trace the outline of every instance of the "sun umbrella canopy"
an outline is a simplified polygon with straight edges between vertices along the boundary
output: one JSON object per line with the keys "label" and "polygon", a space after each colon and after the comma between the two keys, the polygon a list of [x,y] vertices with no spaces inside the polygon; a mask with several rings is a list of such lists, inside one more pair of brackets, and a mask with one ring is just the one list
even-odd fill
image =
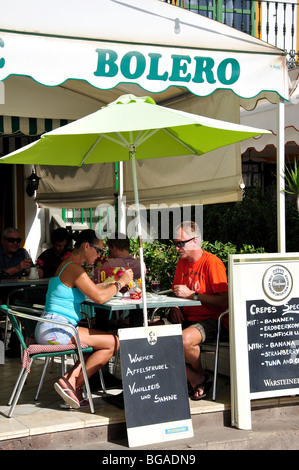
{"label": "sun umbrella canopy", "polygon": [[268,132],[263,130],[213,119],[156,105],[150,97],[136,97],[132,95],[124,95],[118,99],[94,113],[43,135],[40,140],[18,150],[1,159],[2,163],[12,163],[50,165],[79,166],[102,162],[126,161],[130,159],[131,152],[135,153],[135,159],[142,159],[189,155],[201,155],[217,148]]}
{"label": "sun umbrella canopy", "polygon": [[142,97],[138,98],[132,95],[124,95],[117,100],[94,113],[43,135],[40,140],[2,158],[0,162],[9,163],[74,166],[81,166],[85,164],[131,160],[138,231],[140,253],[144,323],[147,327],[147,312],[143,252],[141,236],[141,225],[135,159],[141,159],[204,154],[212,150],[241,140],[268,132],[261,130],[208,118],[159,106],[150,97]]}

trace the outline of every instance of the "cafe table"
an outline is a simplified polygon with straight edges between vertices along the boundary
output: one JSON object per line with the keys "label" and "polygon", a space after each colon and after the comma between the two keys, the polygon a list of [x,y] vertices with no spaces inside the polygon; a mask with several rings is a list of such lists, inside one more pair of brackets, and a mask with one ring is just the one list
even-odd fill
{"label": "cafe table", "polygon": [[[132,310],[141,309],[142,307],[142,299],[139,300],[131,299],[125,296],[120,297],[115,295],[113,298],[106,302],[101,304],[97,304],[90,299],[86,297],[84,304],[87,307],[84,313],[91,318],[94,316],[94,308],[99,307],[109,311],[109,320],[115,314],[119,315],[119,312],[124,312]],[[178,307],[200,306],[202,302],[194,300],[186,299],[169,295],[163,295],[149,293],[146,300],[148,309],[156,311],[161,308]]]}
{"label": "cafe table", "polygon": [[[18,279],[14,278],[8,279],[4,279],[0,281],[0,299],[1,297],[3,302],[9,303],[9,299],[11,295],[17,292],[21,292],[30,287],[35,288],[41,286],[47,286],[49,282],[49,278],[29,279],[28,277],[24,279]],[[2,298],[4,294],[4,298]]]}
{"label": "cafe table", "polygon": [[0,289],[6,287],[18,287],[31,286],[48,285],[49,281],[49,278],[29,279],[28,277],[25,279],[15,279],[13,278],[0,280]]}
{"label": "cafe table", "polygon": [[9,299],[11,295],[17,292],[21,292],[25,290],[24,288],[28,289],[29,288],[37,288],[40,286],[47,286],[49,282],[49,278],[29,279],[28,277],[24,279],[18,279],[14,278],[8,279],[4,279],[0,281],[0,299],[1,297],[3,302],[9,303]]}
{"label": "cafe table", "polygon": [[[98,307],[109,311],[109,321],[114,315],[118,320],[120,312],[125,315],[127,311],[130,311],[142,308],[142,299],[138,300],[132,299],[126,296],[115,296],[107,302],[100,304],[96,303],[87,297],[82,305],[82,311],[87,317],[90,326],[90,320],[95,316],[94,309]],[[197,306],[201,305],[201,302],[193,300],[176,297],[172,295],[155,294],[147,293],[147,309],[152,310],[151,319],[152,322],[154,315],[160,308],[175,307]],[[116,356],[114,363],[114,373],[116,369],[118,361]]]}

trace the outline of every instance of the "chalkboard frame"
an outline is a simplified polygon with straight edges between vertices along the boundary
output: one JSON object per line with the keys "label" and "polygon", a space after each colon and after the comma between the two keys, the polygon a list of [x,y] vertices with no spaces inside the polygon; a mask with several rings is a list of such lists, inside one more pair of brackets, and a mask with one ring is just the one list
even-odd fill
{"label": "chalkboard frame", "polygon": [[191,421],[187,384],[181,325],[169,325],[165,326],[152,326],[119,330],[121,366],[126,420],[129,448],[147,444],[185,438],[193,436],[192,419]]}
{"label": "chalkboard frame", "polygon": [[[274,397],[291,396],[299,394],[299,386],[288,387],[286,382],[281,381],[281,387],[277,380],[278,386],[266,390],[259,386],[260,382],[253,388],[251,383],[254,372],[249,349],[249,345],[253,346],[251,332],[252,324],[247,321],[254,321],[248,315],[248,308],[253,305],[261,307],[260,301],[264,307],[272,308],[276,311],[280,311],[294,299],[299,299],[299,253],[288,253],[284,254],[274,253],[267,254],[235,255],[229,255],[229,290],[230,332],[231,404],[232,408],[231,419],[232,425],[242,429],[251,429],[251,400]],[[273,281],[277,273],[284,276],[282,283],[277,285]],[[256,322],[256,327],[260,329],[261,334],[265,333],[263,323]],[[264,367],[265,371],[269,372],[269,367]]]}

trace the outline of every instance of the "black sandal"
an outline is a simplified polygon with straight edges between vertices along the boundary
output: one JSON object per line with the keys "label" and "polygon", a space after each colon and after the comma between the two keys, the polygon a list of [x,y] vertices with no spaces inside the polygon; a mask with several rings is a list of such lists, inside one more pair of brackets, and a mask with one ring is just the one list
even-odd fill
{"label": "black sandal", "polygon": [[[205,379],[203,383],[199,384],[196,385],[193,389],[193,394],[189,394],[190,399],[194,401],[198,401],[206,397],[212,385],[212,382],[209,382],[208,379],[208,375],[205,375]],[[195,396],[196,393],[200,391],[201,389],[203,392],[201,395]]]}

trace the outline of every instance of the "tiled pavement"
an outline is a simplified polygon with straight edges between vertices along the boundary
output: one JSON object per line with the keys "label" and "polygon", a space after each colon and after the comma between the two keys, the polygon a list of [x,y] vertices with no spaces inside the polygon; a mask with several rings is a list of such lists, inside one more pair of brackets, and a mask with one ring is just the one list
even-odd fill
{"label": "tiled pavement", "polygon": [[[20,358],[7,359],[5,364],[0,366],[0,449],[77,449],[81,448],[92,449],[128,449],[126,438],[125,417],[125,412],[106,402],[100,392],[93,393],[95,408],[95,414],[91,414],[88,407],[78,410],[61,409],[62,401],[53,388],[54,381],[61,375],[61,366],[58,358],[54,364],[52,371],[46,374],[45,382],[38,401],[34,402],[34,397],[40,377],[43,360],[35,361],[12,418],[7,418],[8,409],[7,402],[17,377],[20,366]],[[217,389],[217,401],[215,402],[208,398],[198,402],[190,401],[190,408],[195,437],[189,440],[174,441],[165,447],[157,445],[149,447],[155,449],[172,448],[176,449],[209,448],[219,449],[246,448],[252,444],[254,435],[250,431],[246,432],[230,427],[230,389],[229,378],[220,376]],[[257,427],[265,426],[269,419],[278,418],[279,432],[287,438],[287,434],[283,430],[283,421],[289,431],[291,418],[291,437],[299,442],[299,396],[263,401],[259,400],[259,407],[269,412],[266,417],[262,413],[262,417]],[[286,409],[291,410],[287,419],[273,414],[279,405],[286,417]],[[116,389],[108,392],[116,394],[121,391]],[[275,425],[273,420],[272,425],[268,425],[267,432]],[[262,441],[255,445],[263,446]]]}
{"label": "tiled pavement", "polygon": [[[91,415],[88,407],[78,410],[61,409],[63,402],[52,386],[61,373],[61,367],[59,357],[54,363],[52,371],[47,372],[44,384],[37,402],[34,401],[34,397],[40,377],[43,364],[43,360],[35,360],[17,405],[11,418],[7,418],[9,408],[7,403],[20,369],[20,359],[16,358],[7,359],[5,364],[0,366],[1,387],[0,392],[0,440],[11,439],[47,433],[77,429],[84,427],[92,427],[125,422],[125,412],[104,401],[101,392],[93,393],[96,413]],[[200,413],[214,411],[221,411],[229,407],[229,379],[225,378],[219,386],[217,403],[207,400],[198,402],[190,401],[191,413]],[[120,390],[114,389],[107,392],[115,394],[120,393]]]}

